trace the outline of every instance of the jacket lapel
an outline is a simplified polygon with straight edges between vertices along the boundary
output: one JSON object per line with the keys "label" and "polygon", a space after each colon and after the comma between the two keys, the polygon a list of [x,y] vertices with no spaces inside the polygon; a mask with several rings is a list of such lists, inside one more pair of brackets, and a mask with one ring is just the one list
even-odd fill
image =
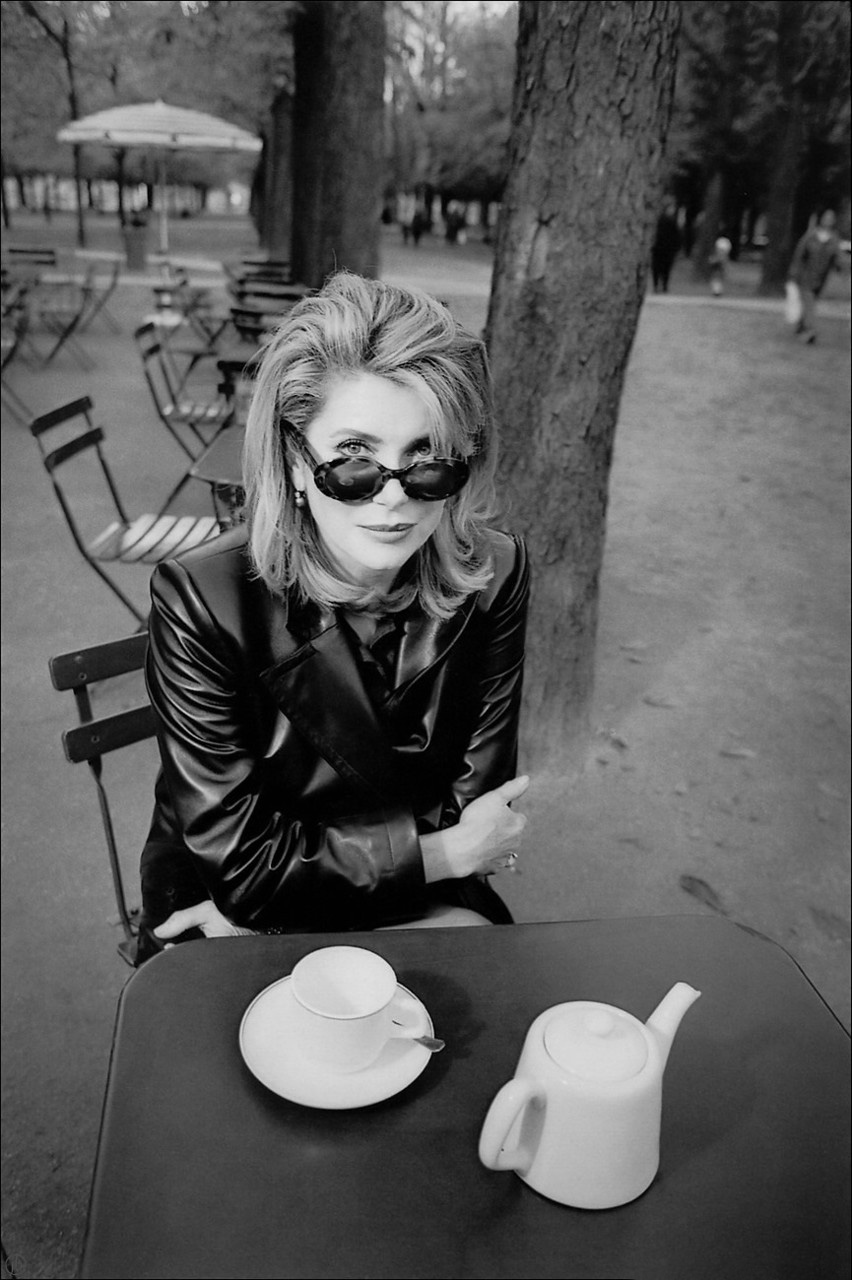
{"label": "jacket lapel", "polygon": [[374,794],[377,800],[386,803],[394,795],[394,757],[387,737],[379,723],[363,684],[358,666],[348,642],[333,612],[323,612],[318,617],[312,633],[305,638],[290,631],[278,635],[275,648],[278,661],[260,674],[282,711],[301,733],[342,777]]}
{"label": "jacket lapel", "polygon": [[413,609],[406,619],[397,657],[395,687],[398,696],[402,696],[411,683],[445,657],[466,626],[475,606],[475,597],[468,597],[463,604],[449,620],[429,618]]}
{"label": "jacket lapel", "polygon": [[[272,627],[274,664],[261,673],[261,678],[288,719],[342,777],[373,794],[382,803],[394,802],[397,762],[386,731],[378,719],[362,680],[360,669],[336,615],[332,610],[302,610],[291,604],[286,627]],[[413,611],[406,619],[397,657],[394,699],[403,699],[409,686],[444,657],[466,626],[475,605],[471,598],[448,620],[434,620]]]}

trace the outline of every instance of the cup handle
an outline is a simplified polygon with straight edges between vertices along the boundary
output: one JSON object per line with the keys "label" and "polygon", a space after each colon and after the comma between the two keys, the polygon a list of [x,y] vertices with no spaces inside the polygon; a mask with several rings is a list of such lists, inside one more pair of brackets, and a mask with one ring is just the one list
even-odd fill
{"label": "cup handle", "polygon": [[422,1004],[406,991],[398,989],[391,1002],[391,1013],[390,1038],[413,1039],[418,1037],[431,1035],[432,1031],[427,1012]]}
{"label": "cup handle", "polygon": [[527,1173],[531,1167],[535,1152],[527,1147],[520,1145],[509,1151],[502,1150],[514,1123],[527,1106],[546,1107],[546,1093],[530,1079],[515,1078],[503,1086],[493,1100],[485,1119],[479,1142],[479,1156],[482,1163],[488,1168],[495,1170],[513,1170],[523,1175]]}

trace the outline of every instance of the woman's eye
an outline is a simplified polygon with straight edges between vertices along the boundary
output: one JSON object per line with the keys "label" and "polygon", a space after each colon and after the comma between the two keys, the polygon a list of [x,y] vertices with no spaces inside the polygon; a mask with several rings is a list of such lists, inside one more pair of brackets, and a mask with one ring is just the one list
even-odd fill
{"label": "woman's eye", "polygon": [[366,448],[364,441],[356,439],[350,439],[341,442],[335,446],[337,452],[346,454],[350,456],[359,456]]}
{"label": "woman's eye", "polygon": [[418,443],[409,451],[412,456],[418,459],[431,458],[435,456],[435,451],[430,441],[426,440]]}

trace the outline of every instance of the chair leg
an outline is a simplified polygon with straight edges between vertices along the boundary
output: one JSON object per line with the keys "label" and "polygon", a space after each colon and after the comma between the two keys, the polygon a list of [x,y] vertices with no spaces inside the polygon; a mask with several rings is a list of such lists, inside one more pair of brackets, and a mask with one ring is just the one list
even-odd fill
{"label": "chair leg", "polygon": [[188,470],[180,479],[158,511],[158,515],[162,515],[166,513],[178,495],[189,481],[194,478]]}
{"label": "chair leg", "polygon": [[102,317],[113,333],[120,334],[124,331],[107,306],[108,294],[94,304],[89,313],[83,317],[78,327],[78,334],[86,331],[98,316]]}
{"label": "chair leg", "polygon": [[75,331],[78,326],[78,319],[76,316],[74,321],[58,333],[57,340],[47,353],[41,356],[42,367],[46,367],[55,357],[65,345],[72,352],[82,368],[88,371],[94,368],[95,364],[82,347],[75,337]]}
{"label": "chair leg", "polygon": [[2,398],[6,408],[18,422],[24,423],[28,422],[35,416],[33,411],[16,391],[4,380],[2,384]]}

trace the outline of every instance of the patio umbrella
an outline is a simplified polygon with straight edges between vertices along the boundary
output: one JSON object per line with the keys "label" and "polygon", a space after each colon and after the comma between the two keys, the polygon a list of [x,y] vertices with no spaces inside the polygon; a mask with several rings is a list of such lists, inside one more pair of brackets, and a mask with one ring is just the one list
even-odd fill
{"label": "patio umbrella", "polygon": [[259,152],[262,144],[260,139],[240,127],[206,113],[172,106],[159,100],[155,102],[123,105],[98,112],[71,122],[60,130],[57,136],[59,141],[74,144],[97,144],[114,148],[156,149],[158,153],[158,185],[160,189],[160,252],[168,252],[168,224],[166,204],[166,154],[171,151]]}

